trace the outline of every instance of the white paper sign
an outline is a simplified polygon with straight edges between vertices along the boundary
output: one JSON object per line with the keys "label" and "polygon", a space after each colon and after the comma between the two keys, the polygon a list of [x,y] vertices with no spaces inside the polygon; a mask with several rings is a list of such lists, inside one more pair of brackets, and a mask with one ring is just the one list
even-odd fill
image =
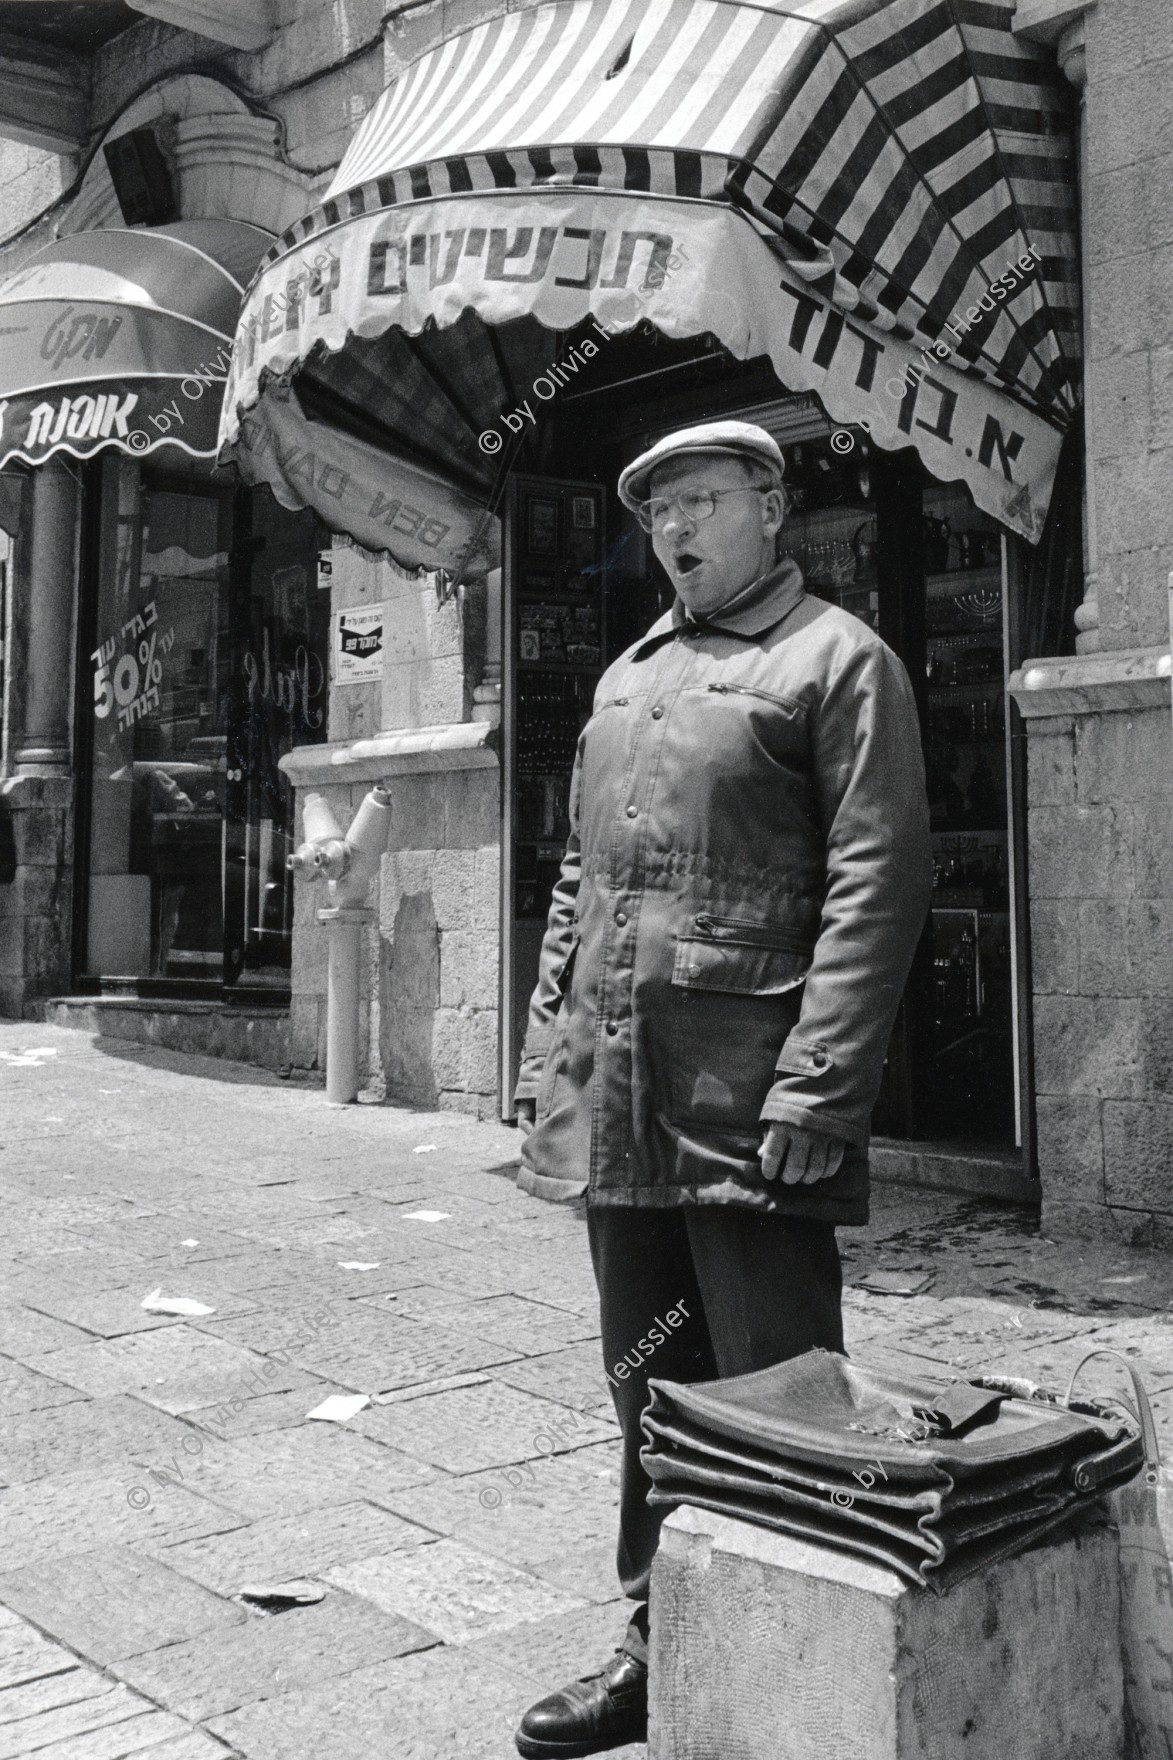
{"label": "white paper sign", "polygon": [[384,621],[385,605],[381,603],[342,610],[334,613],[334,683],[340,684],[381,681],[383,673]]}

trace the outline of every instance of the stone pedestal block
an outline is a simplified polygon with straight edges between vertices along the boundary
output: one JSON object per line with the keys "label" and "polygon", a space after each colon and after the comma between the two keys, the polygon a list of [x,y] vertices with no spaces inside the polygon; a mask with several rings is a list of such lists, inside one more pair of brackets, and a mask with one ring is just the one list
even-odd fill
{"label": "stone pedestal block", "polygon": [[1114,1536],[1101,1511],[1091,1511],[1075,1529],[988,1568],[942,1597],[909,1585],[887,1568],[684,1505],[665,1522],[652,1581],[651,1716],[649,1760],[940,1760],[1117,1760],[1124,1752],[1117,1550]]}

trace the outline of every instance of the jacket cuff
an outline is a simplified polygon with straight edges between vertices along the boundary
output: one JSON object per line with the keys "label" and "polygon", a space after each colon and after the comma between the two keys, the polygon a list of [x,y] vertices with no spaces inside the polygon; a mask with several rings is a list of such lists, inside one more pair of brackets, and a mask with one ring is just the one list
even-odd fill
{"label": "jacket cuff", "polygon": [[866,1151],[870,1140],[870,1133],[867,1127],[860,1127],[856,1122],[823,1108],[811,1108],[789,1094],[781,1085],[774,1088],[764,1103],[760,1116],[762,1124],[778,1123],[787,1124],[828,1137],[836,1138]]}

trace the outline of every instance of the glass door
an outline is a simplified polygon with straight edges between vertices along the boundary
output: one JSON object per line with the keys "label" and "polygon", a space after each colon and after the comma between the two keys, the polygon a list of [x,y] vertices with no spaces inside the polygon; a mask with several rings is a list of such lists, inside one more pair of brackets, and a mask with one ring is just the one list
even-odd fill
{"label": "glass door", "polygon": [[88,892],[83,971],[105,988],[143,993],[215,994],[243,982],[287,993],[291,946],[291,887],[284,863],[292,841],[292,792],[276,762],[293,745],[325,738],[325,645],[327,607],[316,602],[316,528],[312,516],[287,514],[265,491],[242,490],[224,473],[177,475],[143,471],[134,460],[110,454],[96,465],[99,507],[90,527],[97,550],[88,670]]}

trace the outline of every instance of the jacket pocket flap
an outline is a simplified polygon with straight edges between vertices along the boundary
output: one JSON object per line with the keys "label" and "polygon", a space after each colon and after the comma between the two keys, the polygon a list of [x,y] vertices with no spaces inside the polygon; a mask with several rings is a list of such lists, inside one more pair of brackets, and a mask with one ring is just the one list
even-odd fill
{"label": "jacket pocket flap", "polygon": [[784,1045],[777,1061],[776,1068],[778,1074],[792,1074],[810,1077],[822,1076],[833,1067],[833,1059],[827,1047],[820,1042],[809,1042],[790,1036]]}
{"label": "jacket pocket flap", "polygon": [[765,996],[779,994],[792,990],[803,982],[810,965],[810,954],[806,949],[758,945],[745,941],[715,940],[705,937],[678,937],[672,985],[707,991],[721,991]]}

